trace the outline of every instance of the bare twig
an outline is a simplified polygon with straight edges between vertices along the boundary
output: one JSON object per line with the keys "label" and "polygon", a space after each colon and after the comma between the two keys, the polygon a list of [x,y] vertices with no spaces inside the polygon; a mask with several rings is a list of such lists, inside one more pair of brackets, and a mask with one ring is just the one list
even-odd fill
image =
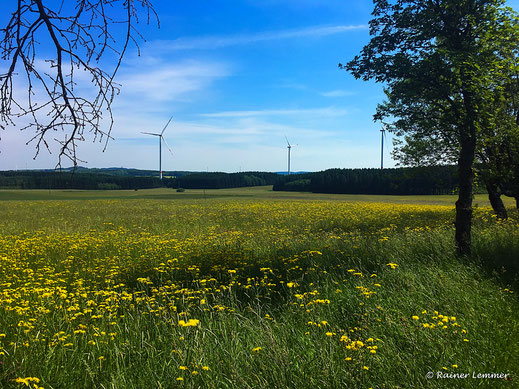
{"label": "bare twig", "polygon": [[[113,124],[112,103],[119,90],[114,80],[130,42],[137,44],[137,39],[142,37],[134,27],[138,22],[138,6],[144,10],[148,23],[152,15],[159,22],[150,0],[79,0],[59,3],[57,10],[47,7],[42,0],[17,0],[17,6],[5,28],[1,29],[0,57],[6,64],[6,74],[0,74],[0,127],[17,124],[20,119],[27,116],[31,121],[20,129],[34,129],[35,133],[28,143],[35,142],[35,159],[43,147],[50,152],[48,140],[52,137],[59,144],[58,167],[64,158],[69,159],[76,167],[79,160],[77,154],[77,142],[85,140],[86,133],[90,133],[94,141],[109,140]],[[115,67],[109,72],[98,66],[100,59],[110,51],[115,57]],[[54,52],[46,59],[41,52],[37,56],[36,47],[41,42],[49,42]],[[90,83],[77,83],[77,71],[85,71],[92,78]],[[117,38],[122,33],[122,45],[117,50]],[[56,131],[64,132],[64,137],[51,135]],[[111,31],[119,26],[124,26],[123,32]],[[27,92],[21,98],[19,91],[24,88]]]}

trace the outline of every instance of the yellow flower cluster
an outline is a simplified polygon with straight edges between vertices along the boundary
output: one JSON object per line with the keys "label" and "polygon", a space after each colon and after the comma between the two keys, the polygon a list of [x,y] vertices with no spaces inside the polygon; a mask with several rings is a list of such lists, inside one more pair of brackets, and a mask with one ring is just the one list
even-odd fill
{"label": "yellow flower cluster", "polygon": [[[73,353],[86,355],[103,369],[111,360],[110,351],[132,348],[130,326],[145,318],[167,329],[175,355],[186,355],[184,344],[205,330],[207,321],[237,314],[238,305],[230,296],[254,296],[265,301],[286,299],[290,307],[302,315],[306,333],[341,347],[346,360],[356,359],[361,354],[375,356],[383,348],[381,342],[366,335],[359,328],[341,329],[326,314],[335,301],[351,290],[366,304],[373,303],[384,290],[376,275],[337,264],[327,264],[332,259],[347,259],[358,247],[359,237],[367,234],[383,241],[395,231],[425,232],[425,224],[441,228],[452,228],[449,219],[451,207],[295,201],[183,203],[143,201],[135,204],[130,212],[122,202],[106,201],[98,212],[87,204],[73,205],[89,212],[72,230],[62,227],[75,220],[66,213],[75,211],[68,202],[51,202],[46,205],[49,217],[34,219],[34,228],[18,227],[3,220],[0,238],[0,307],[3,323],[0,335],[0,356],[21,359],[34,352],[69,355]],[[454,317],[436,313],[428,316],[424,313],[412,317],[416,325],[425,328],[452,328],[463,333]],[[37,214],[42,203],[11,203],[10,215]],[[321,284],[312,282],[318,277],[327,278],[333,269],[344,281],[334,280],[333,293],[327,294]],[[270,325],[277,325],[275,313],[262,311],[257,317]],[[398,272],[399,264],[384,259],[381,272]],[[210,369],[189,365],[189,378]],[[40,383],[36,377],[19,378],[14,381],[27,385]],[[109,209],[118,214],[119,222],[106,221]],[[35,375],[39,373],[21,370],[18,374]],[[363,322],[368,312],[358,311]],[[480,218],[488,217],[483,211],[477,211]],[[194,227],[192,220],[198,220],[201,227]],[[263,347],[257,346],[251,352],[258,353]]]}
{"label": "yellow flower cluster", "polygon": [[14,380],[15,382],[23,384],[27,386],[31,386],[31,383],[33,383],[32,387],[36,389],[44,389],[44,388],[37,385],[40,381],[40,379],[36,377],[29,377],[23,378],[19,377]]}
{"label": "yellow flower cluster", "polygon": [[184,327],[195,327],[199,325],[200,321],[196,319],[189,319],[188,321],[180,320],[178,323],[179,326]]}
{"label": "yellow flower cluster", "polygon": [[447,330],[445,329],[452,328],[454,331],[454,333],[458,333],[465,334],[466,330],[462,329],[460,325],[459,325],[455,316],[450,316],[441,314],[437,311],[428,314],[427,310],[423,310],[421,319],[418,315],[413,315],[412,318],[413,320],[418,322],[422,319],[421,326],[424,328],[432,329],[437,328]]}

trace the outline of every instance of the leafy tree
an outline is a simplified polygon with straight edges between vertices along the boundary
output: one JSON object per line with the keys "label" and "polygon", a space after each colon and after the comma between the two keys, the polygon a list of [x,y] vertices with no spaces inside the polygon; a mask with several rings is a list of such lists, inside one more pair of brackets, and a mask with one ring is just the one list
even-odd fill
{"label": "leafy tree", "polygon": [[[36,158],[42,146],[50,150],[48,140],[57,131],[63,132],[65,137],[60,140],[59,165],[63,156],[69,159],[77,166],[76,144],[85,139],[86,132],[91,132],[94,139],[109,139],[113,121],[111,105],[118,88],[114,79],[130,41],[136,42],[139,8],[143,9],[148,21],[155,13],[149,0],[82,0],[66,1],[44,0],[20,0],[9,3],[14,5],[8,24],[0,30],[0,54],[3,61],[0,82],[0,128],[20,122],[19,118],[28,117],[30,122],[21,129],[32,128],[36,131],[31,141],[36,141]],[[111,53],[115,64],[111,70],[99,65],[101,59]],[[82,78],[76,74],[85,72],[90,82],[81,82]],[[109,117],[103,122],[103,111]],[[27,93],[19,93],[25,89]]]}
{"label": "leafy tree", "polygon": [[[518,182],[519,148],[519,77],[517,73],[516,42],[508,39],[509,46],[501,45],[501,55],[509,60],[509,66],[502,69],[504,76],[498,86],[491,91],[492,95],[490,110],[490,114],[483,118],[483,122],[480,128],[480,141],[476,150],[476,169],[485,185],[493,208],[499,218],[507,218],[507,212],[501,199],[502,194],[516,198],[519,207],[519,200]],[[433,105],[426,107],[432,111],[427,113],[428,118],[439,117],[431,122],[415,122],[415,127],[421,127],[421,131],[407,132],[403,140],[398,140],[395,144],[393,155],[402,164],[407,166],[436,165],[440,162],[455,163],[458,149],[456,142],[451,142],[445,135],[445,127],[435,127],[441,118]]]}
{"label": "leafy tree", "polygon": [[484,132],[486,128],[499,129],[493,109],[498,99],[504,96],[502,92],[510,70],[515,64],[519,27],[516,14],[510,8],[504,8],[504,0],[400,0],[396,1],[374,0],[373,18],[370,22],[371,40],[354,59],[342,67],[352,73],[355,77],[385,83],[387,100],[378,106],[374,119],[381,120],[386,118],[395,119],[389,129],[399,136],[405,136],[405,147],[421,150],[422,154],[440,161],[455,160],[458,166],[459,180],[459,197],[456,203],[456,241],[458,254],[470,254],[471,246],[472,199],[474,179],[474,165],[477,153],[485,142]]}
{"label": "leafy tree", "polygon": [[484,140],[478,153],[478,170],[486,186],[490,201],[498,217],[503,219],[507,219],[507,212],[501,199],[502,194],[516,198],[517,207],[519,206],[519,130],[517,108],[512,108],[515,103],[513,96],[510,96],[507,100],[503,101],[496,100],[501,104],[495,108],[496,123],[496,127],[490,126],[484,128],[483,132]]}

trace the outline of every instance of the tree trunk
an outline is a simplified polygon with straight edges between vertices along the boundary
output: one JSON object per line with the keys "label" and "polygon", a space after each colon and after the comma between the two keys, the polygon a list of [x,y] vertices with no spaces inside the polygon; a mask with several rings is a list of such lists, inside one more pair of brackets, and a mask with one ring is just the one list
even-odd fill
{"label": "tree trunk", "polygon": [[[458,161],[459,181],[459,196],[456,205],[455,238],[457,251],[458,255],[463,256],[470,255],[471,251],[471,226],[472,218],[473,182],[474,178],[473,167],[475,155],[476,141],[476,120],[477,114],[474,106],[473,95],[469,89],[462,88],[463,97],[465,109],[465,116],[463,125],[459,127],[460,153]],[[469,82],[463,83],[470,86]],[[462,70],[462,80],[464,74]]]}
{"label": "tree trunk", "polygon": [[498,186],[494,183],[486,183],[486,187],[488,192],[489,200],[494,211],[498,218],[499,219],[507,219],[508,217],[507,211],[501,198],[501,194]]}
{"label": "tree trunk", "polygon": [[455,227],[456,229],[455,236],[457,251],[458,255],[469,255],[471,252],[471,231],[472,209],[473,172],[472,167],[474,155],[474,147],[469,146],[471,142],[466,142],[465,146],[462,144],[459,161],[458,162],[460,187],[458,200],[456,202],[456,216]]}

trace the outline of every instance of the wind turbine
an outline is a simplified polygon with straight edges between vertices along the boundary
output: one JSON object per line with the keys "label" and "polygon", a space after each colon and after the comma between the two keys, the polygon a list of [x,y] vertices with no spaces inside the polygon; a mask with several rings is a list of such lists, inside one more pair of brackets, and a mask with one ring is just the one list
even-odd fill
{"label": "wind turbine", "polygon": [[290,144],[288,139],[285,134],[285,138],[287,142],[288,156],[288,164],[287,175],[290,175],[290,165],[291,159],[290,161],[291,148],[295,146],[297,146],[297,144],[293,146]]}
{"label": "wind turbine", "polygon": [[163,141],[171,154],[173,154],[169,146],[165,140],[163,136],[163,134],[168,126],[172,119],[172,117],[171,117],[165,126],[160,134],[156,133],[142,132],[141,133],[153,136],[157,136],[159,139],[159,166],[160,178],[162,181],[163,175],[161,163],[161,157],[162,143]]}
{"label": "wind turbine", "polygon": [[382,128],[381,128],[380,132],[381,130],[381,169],[383,169],[383,164],[384,148],[383,150],[384,145],[385,133],[386,129],[386,125],[383,123],[381,123]]}

